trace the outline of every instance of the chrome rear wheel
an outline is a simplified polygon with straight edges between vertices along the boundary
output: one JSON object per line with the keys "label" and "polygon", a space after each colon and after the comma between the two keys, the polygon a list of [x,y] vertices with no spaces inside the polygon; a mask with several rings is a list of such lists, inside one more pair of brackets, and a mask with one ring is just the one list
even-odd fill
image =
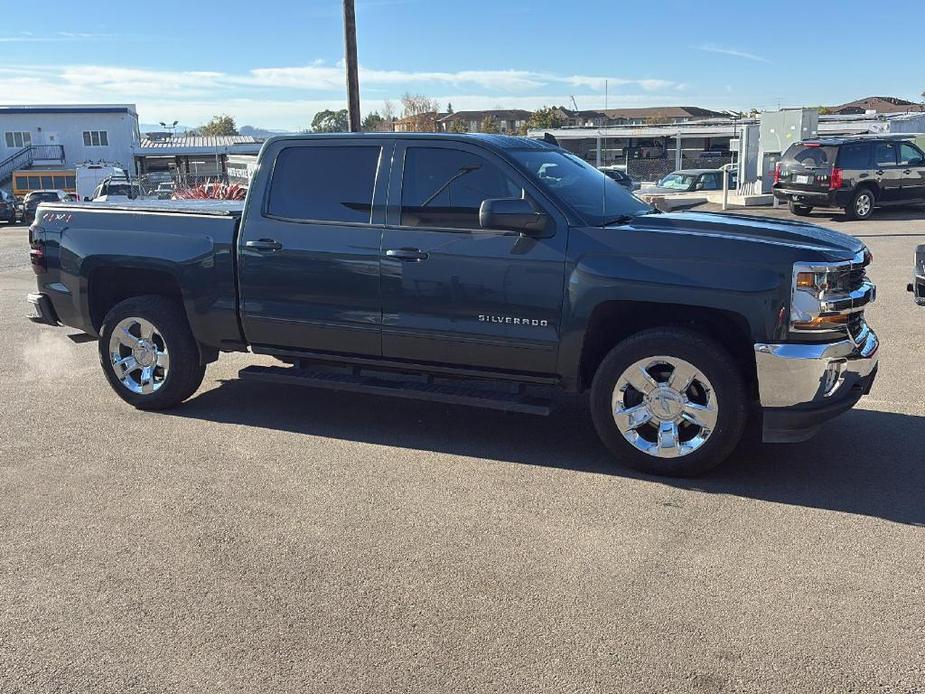
{"label": "chrome rear wheel", "polygon": [[113,330],[109,342],[109,355],[114,374],[124,388],[135,394],[147,395],[152,394],[161,388],[167,379],[170,368],[169,354],[164,337],[155,325],[147,319],[132,316],[120,320]]}

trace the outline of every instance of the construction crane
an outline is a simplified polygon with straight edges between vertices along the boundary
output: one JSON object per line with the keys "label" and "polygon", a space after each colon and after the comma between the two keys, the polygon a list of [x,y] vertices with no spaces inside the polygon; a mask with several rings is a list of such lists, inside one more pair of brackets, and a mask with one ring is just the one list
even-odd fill
{"label": "construction crane", "polygon": [[571,100],[575,111],[579,111],[574,95],[570,95]]}

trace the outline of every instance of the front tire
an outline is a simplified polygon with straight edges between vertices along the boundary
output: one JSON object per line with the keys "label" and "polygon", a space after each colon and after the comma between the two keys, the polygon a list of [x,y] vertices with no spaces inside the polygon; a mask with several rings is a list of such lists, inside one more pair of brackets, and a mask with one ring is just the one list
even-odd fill
{"label": "front tire", "polygon": [[737,368],[729,368],[734,361],[729,353],[718,343],[694,330],[677,326],[642,331],[619,343],[606,356],[594,376],[591,391],[591,414],[596,429],[603,442],[621,463],[646,473],[680,477],[698,476],[714,468],[728,457],[741,439],[747,422],[748,402],[745,380]]}
{"label": "front tire", "polygon": [[800,216],[809,216],[812,210],[812,207],[798,204],[791,200],[788,204],[790,212],[795,215]]}
{"label": "front tire", "polygon": [[198,348],[180,304],[166,297],[151,295],[128,298],[114,306],[105,317],[99,342],[99,354],[101,365],[110,385],[119,397],[135,407],[144,410],[158,410],[173,407],[192,395],[202,382],[206,366],[201,362]]}
{"label": "front tire", "polygon": [[846,216],[849,220],[864,220],[868,219],[872,216],[876,202],[876,197],[873,191],[867,187],[862,187],[857,190],[845,210]]}

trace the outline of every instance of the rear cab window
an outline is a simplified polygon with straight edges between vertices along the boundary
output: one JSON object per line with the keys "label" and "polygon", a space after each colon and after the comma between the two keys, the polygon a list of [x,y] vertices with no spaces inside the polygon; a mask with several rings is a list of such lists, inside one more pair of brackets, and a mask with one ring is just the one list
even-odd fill
{"label": "rear cab window", "polygon": [[274,165],[266,210],[268,216],[286,220],[362,224],[370,224],[375,183],[381,155],[381,146],[377,145],[346,145],[320,146],[303,145],[284,148],[278,155]]}

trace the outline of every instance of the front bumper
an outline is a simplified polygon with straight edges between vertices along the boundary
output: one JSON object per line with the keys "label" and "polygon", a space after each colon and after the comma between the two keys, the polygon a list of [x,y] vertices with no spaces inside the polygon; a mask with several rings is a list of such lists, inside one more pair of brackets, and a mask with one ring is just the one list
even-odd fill
{"label": "front bumper", "polygon": [[864,323],[858,334],[851,338],[832,343],[810,344],[779,343],[773,344],[757,343],[755,347],[760,402],[763,414],[763,437],[766,442],[791,442],[804,440],[811,437],[825,421],[853,407],[862,396],[869,393],[876,375],[879,357],[879,341],[876,334]]}
{"label": "front bumper", "polygon": [[31,321],[54,326],[58,326],[60,323],[54,308],[48,296],[40,293],[29,293],[26,298],[29,308],[29,312],[27,316]]}
{"label": "front bumper", "polygon": [[919,305],[925,306],[925,244],[918,246],[916,250],[916,262],[913,283],[909,285],[908,290],[914,293],[915,302]]}

